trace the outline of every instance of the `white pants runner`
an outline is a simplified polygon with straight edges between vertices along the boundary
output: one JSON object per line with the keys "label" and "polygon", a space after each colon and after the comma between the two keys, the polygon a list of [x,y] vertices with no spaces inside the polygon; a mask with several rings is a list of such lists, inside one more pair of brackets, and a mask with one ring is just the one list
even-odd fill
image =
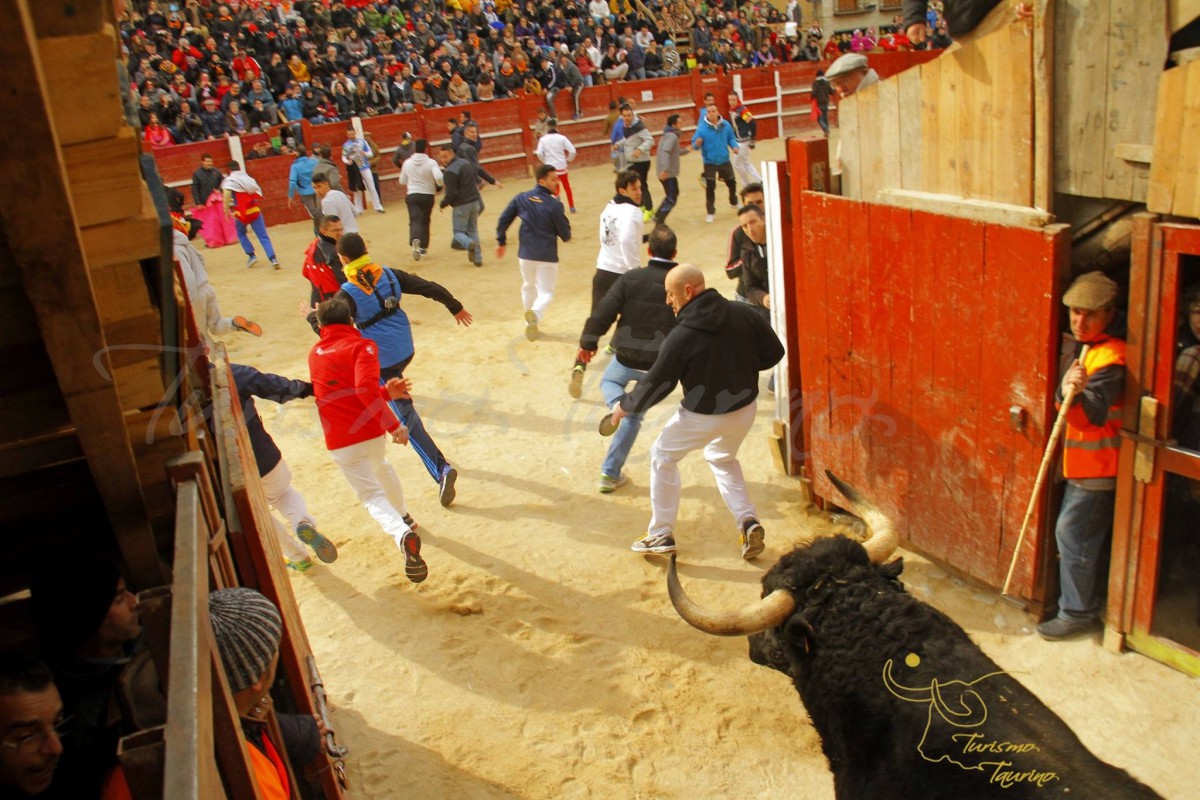
{"label": "white pants runner", "polygon": [[738,524],[747,517],[757,517],[757,513],[747,494],[742,469],[736,453],[752,426],[756,413],[756,402],[732,412],[718,415],[697,414],[679,407],[665,426],[651,450],[651,470],[650,489],[652,516],[648,530],[649,535],[673,532],[678,514],[681,490],[678,462],[695,449],[704,447],[704,455],[713,473],[722,498]]}
{"label": "white pants runner", "polygon": [[295,535],[296,527],[303,522],[313,523],[303,497],[292,485],[292,473],[285,460],[281,458],[278,464],[266,474],[261,477],[261,483],[270,506],[287,520],[286,527],[274,518],[277,539],[281,550],[285,557],[294,561],[298,561],[309,557],[309,552]]}
{"label": "white pants runner", "polygon": [[737,181],[743,187],[752,183],[761,183],[762,180],[752,161],[750,143],[747,141],[738,143],[738,150],[737,155],[731,158]]}
{"label": "white pants runner", "polygon": [[406,509],[401,483],[396,473],[385,457],[388,438],[383,436],[329,452],[369,513],[394,540],[399,547],[403,536],[411,530],[403,519]]}
{"label": "white pants runner", "polygon": [[532,310],[540,323],[546,309],[553,299],[558,271],[558,263],[517,258],[522,278],[522,297],[523,309],[527,311]]}

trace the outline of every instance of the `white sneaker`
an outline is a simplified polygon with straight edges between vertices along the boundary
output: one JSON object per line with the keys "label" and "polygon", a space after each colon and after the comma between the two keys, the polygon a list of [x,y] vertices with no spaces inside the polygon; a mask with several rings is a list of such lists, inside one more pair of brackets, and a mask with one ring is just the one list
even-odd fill
{"label": "white sneaker", "polygon": [[706,222],[709,223],[713,223],[715,219],[714,215],[713,214],[710,214],[706,215]]}
{"label": "white sneaker", "polygon": [[609,477],[608,475],[602,473],[598,482],[598,489],[600,493],[611,493],[627,483],[628,479],[626,475],[622,474],[616,478]]}
{"label": "white sneaker", "polygon": [[536,340],[539,336],[538,321],[536,313],[531,310],[525,312],[524,316],[525,324],[525,336],[527,340],[532,341]]}

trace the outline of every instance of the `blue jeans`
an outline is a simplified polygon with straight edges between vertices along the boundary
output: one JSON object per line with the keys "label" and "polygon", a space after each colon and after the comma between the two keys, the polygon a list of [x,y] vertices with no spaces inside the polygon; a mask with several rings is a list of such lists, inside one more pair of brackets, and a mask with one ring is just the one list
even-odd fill
{"label": "blue jeans", "polygon": [[[625,462],[640,430],[642,414],[630,414],[623,418],[613,438],[602,465],[602,473],[614,479],[620,477]],[[617,402],[625,393],[626,387],[631,383],[635,383],[644,377],[647,372],[622,365],[615,356],[607,366],[600,382],[600,389],[606,405],[611,410]]]}
{"label": "blue jeans", "polygon": [[453,242],[461,249],[467,249],[471,242],[480,246],[480,242],[477,224],[482,205],[481,201],[473,201],[452,208]]}
{"label": "blue jeans", "polygon": [[[276,261],[276,255],[271,241],[267,232],[263,217],[261,214],[248,225],[254,231],[268,258],[272,262]],[[247,233],[247,224],[235,219],[235,227],[239,241],[247,256],[254,257],[255,251]]]}
{"label": "blue jeans", "polygon": [[1068,484],[1065,489],[1055,531],[1060,557],[1060,592],[1058,616],[1071,621],[1087,621],[1099,617],[1103,587],[1100,572],[1104,547],[1112,531],[1115,496],[1115,490],[1091,491]]}

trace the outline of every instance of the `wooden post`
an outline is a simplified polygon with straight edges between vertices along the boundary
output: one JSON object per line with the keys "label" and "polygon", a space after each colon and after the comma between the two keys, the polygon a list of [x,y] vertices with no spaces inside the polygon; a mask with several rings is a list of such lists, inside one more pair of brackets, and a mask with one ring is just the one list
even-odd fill
{"label": "wooden post", "polygon": [[159,585],[166,579],[155,546],[136,463],[116,385],[106,377],[114,374],[79,235],[58,137],[47,102],[44,81],[28,0],[0,0],[0,57],[5,65],[7,90],[0,94],[0,116],[21,120],[24,135],[41,144],[8,164],[11,185],[23,187],[19,194],[9,193],[0,204],[0,218],[58,381],[94,479],[109,516],[132,585],[139,588]]}
{"label": "wooden post", "polygon": [[1053,212],[1054,182],[1054,33],[1053,0],[1036,0],[1033,25],[1034,132],[1034,179],[1033,206],[1047,212]]}

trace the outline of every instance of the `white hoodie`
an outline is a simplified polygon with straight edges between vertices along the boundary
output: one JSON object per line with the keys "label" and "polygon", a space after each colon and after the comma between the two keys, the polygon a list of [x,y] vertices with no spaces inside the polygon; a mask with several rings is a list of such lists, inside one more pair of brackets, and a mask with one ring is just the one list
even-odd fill
{"label": "white hoodie", "polygon": [[443,173],[437,162],[425,153],[414,153],[403,162],[399,178],[400,184],[408,187],[408,194],[423,194],[434,195],[439,187],[443,185]]}

